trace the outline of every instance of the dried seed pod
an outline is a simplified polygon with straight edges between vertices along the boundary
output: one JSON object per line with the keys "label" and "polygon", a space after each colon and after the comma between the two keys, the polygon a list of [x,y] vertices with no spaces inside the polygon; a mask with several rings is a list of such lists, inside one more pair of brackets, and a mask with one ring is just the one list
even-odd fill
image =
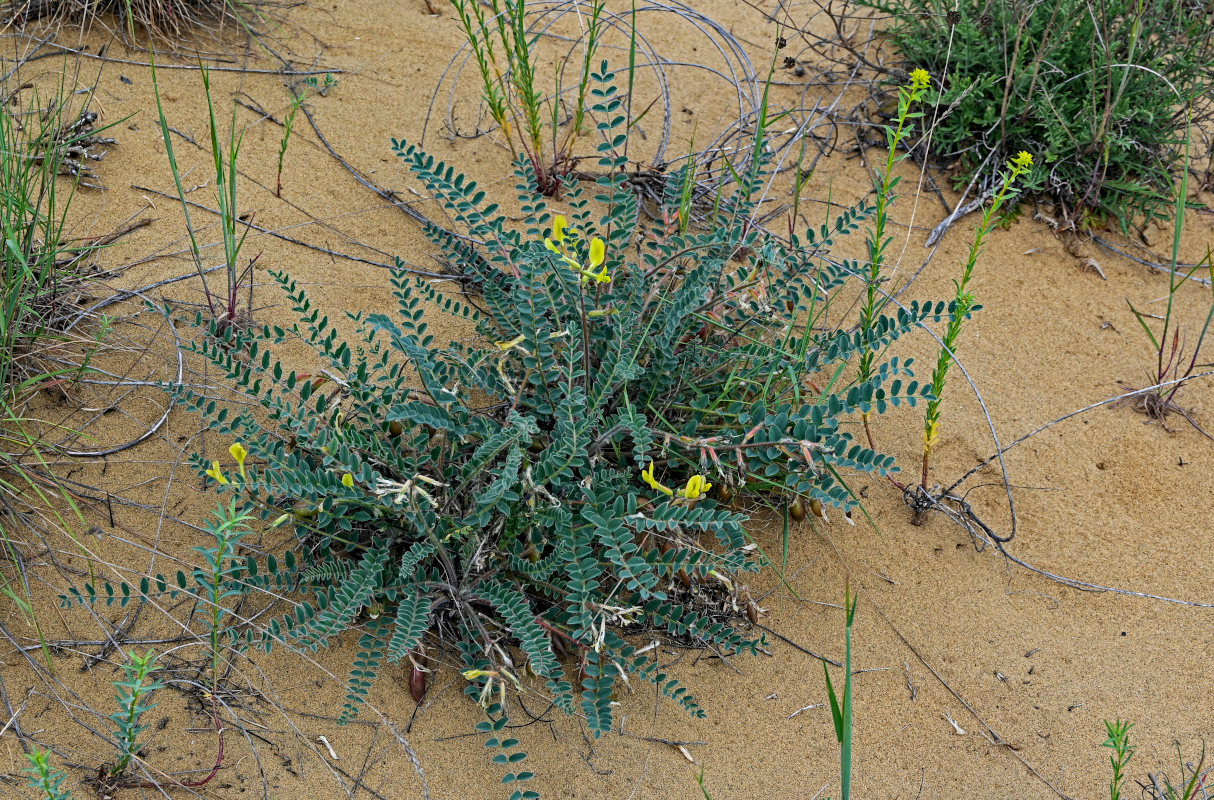
{"label": "dried seed pod", "polygon": [[816,499],[811,499],[809,504],[811,513],[816,517],[824,521],[828,521],[821,502],[815,498]]}
{"label": "dried seed pod", "polygon": [[792,519],[799,522],[805,519],[806,513],[806,505],[803,498],[797,497],[788,505],[788,513]]}
{"label": "dried seed pod", "polygon": [[745,610],[748,621],[753,625],[758,625],[760,616],[758,606],[752,601],[748,601]]}

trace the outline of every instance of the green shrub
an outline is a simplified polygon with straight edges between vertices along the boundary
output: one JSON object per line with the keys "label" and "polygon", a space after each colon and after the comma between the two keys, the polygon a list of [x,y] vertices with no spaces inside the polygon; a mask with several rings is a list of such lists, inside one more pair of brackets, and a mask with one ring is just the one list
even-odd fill
{"label": "green shrub", "polygon": [[931,146],[934,157],[958,168],[959,186],[977,177],[980,190],[995,192],[1000,168],[1021,149],[1040,155],[1026,181],[1029,188],[1047,193],[1060,203],[1064,221],[1080,226],[1115,221],[1124,231],[1135,223],[1166,216],[1184,140],[1184,116],[1190,101],[1208,118],[1214,88],[1214,27],[1205,4],[1176,0],[1060,0],[1054,3],[987,3],[982,0],[861,0],[861,4],[894,16],[889,34],[906,63],[943,77],[925,99],[936,106]]}
{"label": "green shrub", "polygon": [[[349,313],[359,337],[351,344],[285,273],[273,273],[300,317],[299,324],[242,330],[213,321],[193,346],[259,405],[228,407],[183,387],[182,401],[203,414],[211,431],[231,441],[235,467],[196,460],[197,469],[275,526],[293,526],[299,544],[282,555],[221,570],[227,589],[302,593],[293,610],[262,629],[260,643],[314,651],[353,627],[361,631],[360,651],[351,674],[346,714],[356,713],[383,661],[423,663],[426,633],[455,646],[468,689],[496,718],[483,724],[491,747],[506,750],[518,742],[499,738],[508,693],[527,668],[543,680],[560,709],[583,714],[596,737],[612,725],[612,696],[627,672],[652,682],[694,716],[704,713],[691,695],[624,637],[649,627],[724,651],[753,651],[759,645],[733,627],[752,607],[738,576],[759,567],[743,527],[746,517],[720,501],[740,491],[804,498],[850,511],[858,503],[842,472],[896,472],[893,459],[856,443],[840,421],[931,396],[898,358],[874,364],[870,378],[848,384],[841,376],[859,352],[879,352],[914,326],[949,315],[946,303],[911,304],[857,332],[819,328],[831,300],[859,269],[827,258],[835,237],[853,231],[872,209],[860,204],[787,246],[750,223],[766,162],[760,155],[717,200],[706,231],[679,233],[677,225],[644,223],[626,173],[624,104],[604,63],[591,86],[602,170],[592,197],[571,179],[563,187],[571,218],[551,213],[527,158],[515,169],[526,229],[516,230],[472,181],[403,141],[393,145],[408,167],[467,229],[467,236],[430,225],[428,235],[473,282],[475,303],[444,296],[425,279],[395,278],[398,313]],[[441,345],[427,330],[431,309],[475,323],[479,343]],[[670,173],[657,219],[674,219],[682,194],[685,169]],[[272,349],[285,342],[304,342],[321,364],[282,364]],[[107,600],[149,590],[107,587]],[[523,754],[501,751],[494,760],[513,765]]]}

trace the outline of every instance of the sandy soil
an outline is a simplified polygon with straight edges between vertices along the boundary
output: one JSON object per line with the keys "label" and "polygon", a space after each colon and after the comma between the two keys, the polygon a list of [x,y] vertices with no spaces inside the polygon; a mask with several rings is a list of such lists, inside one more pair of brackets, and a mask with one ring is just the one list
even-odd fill
{"label": "sandy soil", "polygon": [[[1077,590],[1013,564],[937,514],[915,528],[897,490],[878,480],[864,486],[874,525],[802,525],[793,532],[786,590],[767,572],[751,588],[765,596],[771,655],[723,661],[663,647],[678,677],[698,695],[710,717],[695,722],[643,690],[624,699],[621,734],[593,742],[534,695],[526,699],[537,720],[516,730],[547,798],[702,798],[697,776],[715,800],[837,796],[838,757],[818,654],[842,658],[844,582],[862,591],[856,626],[855,793],[861,798],[1090,798],[1108,791],[1102,720],[1120,717],[1135,722],[1133,775],[1177,770],[1175,740],[1191,761],[1214,733],[1214,611],[1214,531],[1214,444],[1175,415],[1166,429],[1124,406],[1101,407],[1051,427],[1006,453],[1020,523],[1009,552],[1044,571],[1087,582],[1186,602]],[[277,651],[236,666],[252,691],[225,698],[245,721],[247,735],[229,728],[223,769],[204,797],[490,798],[508,795],[473,728],[482,713],[462,695],[463,680],[444,664],[421,707],[414,707],[404,673],[385,669],[358,725],[335,725],[355,641],[349,636],[311,661]],[[1167,277],[1088,243],[1106,278],[1087,269],[1028,207],[1020,220],[991,238],[973,284],[983,308],[963,336],[961,358],[1004,445],[1065,414],[1145,384],[1152,354],[1125,302],[1157,310]],[[256,318],[269,323],[291,319],[265,271],[287,269],[329,311],[392,308],[386,267],[396,255],[423,271],[439,269],[415,221],[343,170],[302,115],[287,155],[282,200],[273,195],[280,126],[289,102],[273,56],[237,51],[212,78],[221,115],[236,101],[243,133],[241,206],[263,227],[312,246],[255,233],[245,247],[257,260]],[[444,137],[448,60],[462,42],[452,19],[429,15],[422,0],[349,0],[291,9],[269,42],[280,57],[336,73],[339,86],[308,105],[328,144],[370,182],[420,204],[389,143],[392,136],[419,140],[436,85],[444,81],[424,141],[436,156],[455,161],[492,193],[510,196],[509,155],[493,138]],[[193,269],[157,123],[149,69],[146,52],[110,42],[105,58],[81,61],[81,84],[100,73],[97,103],[119,143],[96,169],[106,189],[78,197],[76,230],[100,236],[137,214],[155,219],[98,256],[105,268],[134,262],[114,285],[140,288]],[[99,533],[50,543],[66,567],[82,568],[81,547],[113,576],[177,569],[201,535],[158,514],[199,522],[214,504],[183,459],[200,446],[196,419],[178,410],[150,441],[112,456],[69,464],[73,479],[145,505],[86,512]],[[54,652],[55,678],[33,678],[37,649],[0,651],[1,679],[21,730],[55,749],[75,788],[110,752],[97,734],[111,709],[117,657],[97,646],[64,644]],[[216,739],[198,690],[183,680],[159,695],[145,760],[157,771],[210,770]],[[190,59],[162,57],[161,86],[177,152],[193,201],[214,208],[201,80]],[[711,74],[673,70],[671,153],[711,138],[737,117],[732,89]],[[990,427],[959,376],[952,382],[933,476],[947,484],[994,453]],[[807,220],[820,224],[827,196],[836,204],[858,200],[871,185],[858,158],[838,155],[821,161],[807,188]],[[44,635],[67,643],[103,639],[87,613],[54,608],[64,580],[44,564],[33,571]],[[903,274],[916,270],[930,254],[922,242],[945,213],[931,192],[914,202],[908,193],[895,207]],[[749,3],[713,0],[696,6],[734,34],[763,71],[776,29]],[[973,229],[967,219],[947,234],[907,296],[946,298]],[[654,13],[642,23],[654,46],[671,59],[723,63],[701,33]],[[95,428],[95,443],[128,441],[159,415],[165,400],[152,390],[132,394]],[[163,379],[172,340],[132,300],[119,307],[121,336],[156,343],[137,368]],[[918,464],[919,416],[897,411],[876,424],[877,443],[909,464]],[[187,608],[151,609],[132,621],[115,608],[96,612],[140,638],[175,637]],[[1004,534],[1010,524],[996,469],[987,467],[965,484],[977,512]],[[11,727],[0,735],[0,795],[25,798],[22,751]],[[1194,212],[1187,220],[1182,258],[1195,261],[1214,240],[1214,216]],[[1206,382],[1193,384],[1180,398],[1197,423],[1214,432],[1214,395]],[[1193,284],[1178,295],[1181,323],[1192,331],[1203,317],[1210,290]],[[474,127],[476,90],[470,71],[458,78],[456,114],[465,133]],[[195,279],[149,291],[153,300],[198,301]],[[778,553],[780,526],[758,516],[752,530],[760,544]],[[818,90],[782,84],[773,102],[810,105]],[[96,53],[108,36],[63,31],[58,41]],[[35,632],[6,604],[4,623],[24,645],[36,643]],[[217,241],[214,214],[192,210],[203,242]],[[917,335],[898,354],[930,359],[933,342]],[[202,650],[184,642],[157,646],[174,657],[196,660]],[[42,79],[57,73],[63,62],[56,56],[26,65]],[[1151,234],[1157,253],[1171,240],[1162,227]],[[920,178],[904,164],[904,189]],[[439,334],[467,337],[454,323]]]}

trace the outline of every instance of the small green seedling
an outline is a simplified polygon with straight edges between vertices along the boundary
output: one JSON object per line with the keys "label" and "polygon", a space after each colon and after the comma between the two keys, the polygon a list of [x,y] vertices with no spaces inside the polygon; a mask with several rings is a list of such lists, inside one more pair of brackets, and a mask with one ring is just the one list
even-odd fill
{"label": "small green seedling", "polygon": [[1121,800],[1122,795],[1121,790],[1126,777],[1126,767],[1134,754],[1136,747],[1129,744],[1128,736],[1133,724],[1119,719],[1114,722],[1106,721],[1104,723],[1108,737],[1102,746],[1113,749],[1113,753],[1109,756],[1112,772],[1109,793],[1110,800]]}
{"label": "small green seedling", "polygon": [[71,792],[61,786],[66,777],[64,773],[50,764],[50,754],[34,748],[26,756],[33,766],[27,767],[23,770],[32,775],[28,787],[39,790],[41,800],[71,800],[72,796]]}
{"label": "small green seedling", "polygon": [[143,657],[133,650],[128,655],[131,663],[121,666],[126,675],[126,680],[114,682],[119,710],[109,716],[116,726],[115,734],[118,744],[119,756],[110,770],[110,777],[115,778],[122,775],[132,759],[140,752],[139,736],[148,727],[140,722],[144,714],[156,706],[147,702],[151,694],[165,685],[159,681],[147,682],[155,668],[156,653],[150,649]]}
{"label": "small green seedling", "polygon": [[337,85],[337,80],[331,73],[325,73],[322,84],[316,76],[308,76],[298,89],[291,90],[292,97],[291,104],[283,123],[283,132],[277,159],[277,173],[276,196],[282,198],[282,174],[285,156],[293,129],[296,117],[310,90],[323,97],[327,95],[330,90]]}

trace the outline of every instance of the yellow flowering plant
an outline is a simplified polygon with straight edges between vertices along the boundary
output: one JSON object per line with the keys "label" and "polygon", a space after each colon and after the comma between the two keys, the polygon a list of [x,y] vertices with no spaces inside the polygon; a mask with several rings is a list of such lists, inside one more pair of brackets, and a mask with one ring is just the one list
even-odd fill
{"label": "yellow flowering plant", "polygon": [[[516,164],[523,222],[507,217],[474,183],[407,142],[393,143],[408,170],[462,227],[458,235],[435,225],[425,231],[463,275],[469,302],[403,270],[392,278],[398,309],[392,313],[351,313],[345,327],[323,316],[290,275],[270,271],[300,318],[296,325],[232,330],[224,338],[198,337],[192,347],[249,393],[249,404],[231,410],[186,386],[178,388],[184,407],[200,412],[213,432],[239,442],[240,502],[297,541],[244,579],[243,587],[300,587],[299,608],[259,627],[264,642],[312,651],[354,627],[362,634],[345,716],[356,714],[381,663],[423,664],[432,635],[450,643],[473,698],[504,714],[511,675],[534,674],[562,711],[580,714],[596,737],[613,728],[612,693],[625,677],[651,681],[694,717],[706,713],[650,655],[637,653],[624,634],[638,624],[701,641],[723,653],[757,652],[764,639],[744,626],[760,613],[746,592],[746,575],[762,564],[745,531],[746,514],[726,504],[741,491],[763,498],[803,497],[847,511],[858,504],[843,473],[893,474],[894,459],[857,441],[844,419],[920,401],[927,391],[902,360],[875,363],[868,379],[816,387],[817,372],[850,373],[863,346],[880,352],[901,335],[944,314],[945,304],[913,304],[875,322],[866,339],[804,323],[855,275],[829,253],[832,240],[855,229],[873,210],[864,204],[844,210],[819,240],[816,228],[786,242],[754,225],[770,157],[761,134],[703,229],[680,207],[693,166],[670,170],[654,223],[645,220],[627,174],[625,100],[605,66],[594,77],[602,178],[590,187],[570,182],[562,188],[562,214],[549,207],[527,158]],[[435,308],[471,322],[476,336],[439,343],[428,326]],[[326,380],[293,372],[277,355],[285,346],[309,348]],[[423,691],[427,675],[412,672],[411,689]],[[562,664],[554,648],[576,657]]]}
{"label": "yellow flowering plant", "polygon": [[[575,229],[569,227],[566,218],[558,213],[553,219],[552,236],[544,240],[545,247],[560,256],[567,266],[580,275],[582,284],[592,281],[598,284],[609,283],[611,279],[605,266],[606,250],[604,241],[598,237],[594,237],[590,240],[588,250],[588,261],[585,267],[571,254],[577,251],[580,240]],[[598,267],[603,267],[599,272],[594,272]]]}
{"label": "yellow flowering plant", "polygon": [[931,381],[932,397],[925,406],[920,491],[926,494],[928,487],[929,465],[931,452],[939,437],[942,396],[949,367],[955,357],[955,351],[963,323],[979,307],[968,287],[985,238],[996,226],[1000,209],[1015,195],[1017,181],[1033,167],[1033,155],[1023,150],[1008,162],[999,189],[985,211],[973,238],[960,279],[955,281],[955,297],[950,309],[950,316],[941,340],[941,346]]}

